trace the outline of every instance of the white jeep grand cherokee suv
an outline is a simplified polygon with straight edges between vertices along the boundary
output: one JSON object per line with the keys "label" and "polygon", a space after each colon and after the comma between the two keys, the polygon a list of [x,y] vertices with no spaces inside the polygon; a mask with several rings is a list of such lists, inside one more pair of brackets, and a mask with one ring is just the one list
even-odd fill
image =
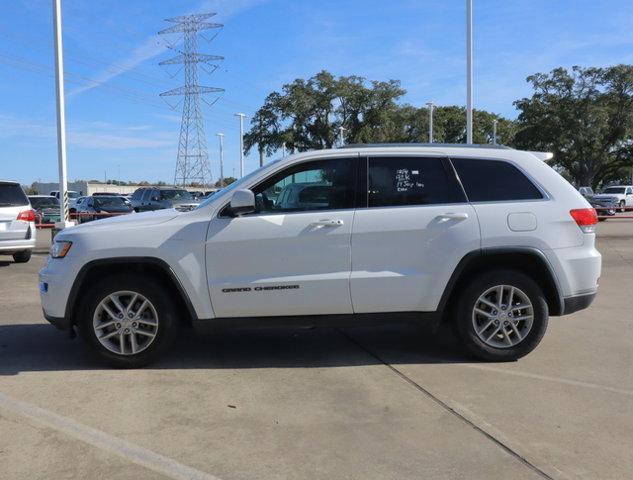
{"label": "white jeep grand cherokee suv", "polygon": [[[46,318],[57,327],[73,332],[75,328],[98,355],[116,366],[140,366],[159,356],[172,341],[179,326],[231,324],[309,321],[315,325],[352,320],[424,320],[452,322],[465,346],[475,355],[491,361],[515,360],[533,350],[544,335],[549,317],[567,314],[589,306],[597,291],[602,259],[594,247],[597,215],[584,198],[544,161],[551,155],[487,146],[445,146],[437,145],[363,146],[303,153],[272,162],[220,191],[189,212],[166,210],[114,218],[66,229],[57,235],[47,264],[40,272],[41,301]],[[280,196],[291,184],[308,184],[308,188],[297,188],[297,198],[285,203]]]}

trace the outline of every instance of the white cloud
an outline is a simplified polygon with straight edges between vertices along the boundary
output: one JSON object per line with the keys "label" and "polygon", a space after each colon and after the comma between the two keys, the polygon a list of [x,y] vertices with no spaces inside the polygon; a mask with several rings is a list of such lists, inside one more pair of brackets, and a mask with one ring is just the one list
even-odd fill
{"label": "white cloud", "polygon": [[[156,34],[146,39],[142,44],[132,50],[131,54],[121,60],[114,63],[93,75],[94,80],[70,91],[66,96],[70,98],[100,86],[100,85],[129,71],[141,64],[161,54],[165,51],[166,45],[164,36]],[[223,20],[242,11],[264,2],[266,0],[205,0],[195,10],[185,13],[189,14],[208,11],[214,11],[220,13]]]}
{"label": "white cloud", "polygon": [[[81,148],[110,150],[137,149],[147,148],[152,149],[170,147],[174,145],[173,132],[151,131],[151,127],[147,125],[115,125],[104,122],[82,122],[70,126],[67,130],[67,145]],[[0,138],[24,138],[29,140],[38,139],[54,141],[56,136],[56,126],[52,123],[44,123],[12,117],[0,113]]]}

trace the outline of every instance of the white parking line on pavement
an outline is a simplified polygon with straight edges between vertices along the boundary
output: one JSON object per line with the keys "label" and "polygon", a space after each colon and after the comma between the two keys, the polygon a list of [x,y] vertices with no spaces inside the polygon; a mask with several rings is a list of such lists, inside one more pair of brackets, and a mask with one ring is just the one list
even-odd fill
{"label": "white parking line on pavement", "polygon": [[556,377],[552,377],[548,376],[506,369],[480,365],[468,364],[459,364],[459,366],[464,367],[518,376],[540,380],[565,384],[580,387],[595,389],[621,394],[629,396],[633,396],[633,391],[625,390],[592,383]]}
{"label": "white parking line on pavement", "polygon": [[79,423],[70,419],[48,411],[41,408],[9,397],[0,392],[0,407],[28,418],[91,445],[111,452],[130,461],[176,480],[220,480],[219,478],[207,473],[203,472],[182,464],[170,458],[110,435],[104,432]]}

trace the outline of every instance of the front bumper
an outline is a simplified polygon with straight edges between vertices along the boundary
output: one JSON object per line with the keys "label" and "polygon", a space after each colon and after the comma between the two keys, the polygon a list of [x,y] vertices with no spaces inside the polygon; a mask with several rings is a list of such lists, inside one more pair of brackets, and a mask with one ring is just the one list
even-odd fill
{"label": "front bumper", "polygon": [[46,320],[58,329],[65,331],[71,331],[71,323],[70,318],[60,317],[54,317],[47,314],[43,310],[43,314]]}
{"label": "front bumper", "polygon": [[564,298],[564,307],[562,315],[566,315],[588,308],[594,300],[596,296],[597,292],[587,294],[579,295]]}

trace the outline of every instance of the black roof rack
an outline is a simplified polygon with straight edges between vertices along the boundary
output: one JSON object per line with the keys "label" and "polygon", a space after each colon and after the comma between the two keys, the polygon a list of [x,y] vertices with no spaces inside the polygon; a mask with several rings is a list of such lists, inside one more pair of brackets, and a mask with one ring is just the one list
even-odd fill
{"label": "black roof rack", "polygon": [[504,145],[494,144],[466,144],[460,143],[456,144],[442,143],[375,143],[373,144],[353,144],[345,145],[339,148],[370,148],[393,147],[439,147],[462,148],[475,148],[498,149],[508,150],[513,148]]}

